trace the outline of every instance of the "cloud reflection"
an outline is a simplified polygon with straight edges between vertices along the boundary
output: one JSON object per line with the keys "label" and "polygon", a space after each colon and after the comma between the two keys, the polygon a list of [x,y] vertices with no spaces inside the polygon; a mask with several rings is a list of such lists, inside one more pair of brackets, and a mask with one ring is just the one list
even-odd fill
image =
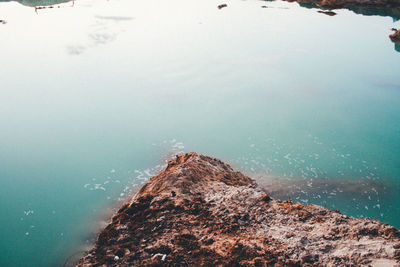
{"label": "cloud reflection", "polygon": [[135,19],[132,17],[114,16],[96,15],[94,17],[95,21],[90,27],[90,32],[87,37],[87,44],[76,44],[67,46],[66,50],[69,55],[79,55],[86,51],[89,48],[94,48],[98,46],[107,44],[112,42],[116,40],[119,34],[125,30],[120,26],[119,22],[126,22]]}
{"label": "cloud reflection", "polygon": [[72,46],[67,46],[67,53],[71,55],[79,55],[83,53],[86,49],[86,47],[77,45],[76,46],[70,45]]}
{"label": "cloud reflection", "polygon": [[135,19],[132,17],[115,16],[108,16],[96,15],[95,18],[103,20],[108,20],[117,21],[115,22],[120,21],[127,21]]}
{"label": "cloud reflection", "polygon": [[97,32],[95,33],[89,34],[89,37],[92,42],[96,45],[106,44],[115,40],[116,40],[118,34],[114,33],[101,32]]}

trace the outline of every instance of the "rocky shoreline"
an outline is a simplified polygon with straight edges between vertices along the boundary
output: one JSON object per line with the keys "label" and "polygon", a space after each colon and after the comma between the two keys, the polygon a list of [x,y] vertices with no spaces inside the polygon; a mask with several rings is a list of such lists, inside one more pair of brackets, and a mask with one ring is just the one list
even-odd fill
{"label": "rocky shoreline", "polygon": [[250,178],[234,170],[228,165],[217,159],[195,153],[188,153],[170,161],[164,171],[150,179],[129,202],[123,205],[106,228],[100,232],[93,249],[78,262],[77,266],[339,266],[400,266],[400,230],[376,220],[352,218],[319,206],[296,204],[291,201],[282,201],[273,199]]}

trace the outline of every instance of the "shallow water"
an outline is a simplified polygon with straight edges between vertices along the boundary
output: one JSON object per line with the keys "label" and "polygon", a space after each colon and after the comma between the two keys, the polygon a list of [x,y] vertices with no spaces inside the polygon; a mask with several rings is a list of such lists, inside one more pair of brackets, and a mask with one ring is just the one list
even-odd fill
{"label": "shallow water", "polygon": [[[0,232],[0,266],[61,266],[69,255],[85,249],[101,224],[100,218],[107,218],[118,203],[162,168],[168,156],[185,151],[195,151],[221,158],[247,174],[256,177],[276,196],[338,209],[351,216],[376,218],[400,228],[400,55],[388,38],[391,28],[400,26],[389,17],[355,15],[352,11],[340,10],[332,17],[285,2],[190,0],[163,1],[89,0],[56,4],[55,8],[33,9],[29,1],[0,3],[0,56],[1,62],[0,83]],[[220,11],[217,6],[223,2],[229,5]]]}

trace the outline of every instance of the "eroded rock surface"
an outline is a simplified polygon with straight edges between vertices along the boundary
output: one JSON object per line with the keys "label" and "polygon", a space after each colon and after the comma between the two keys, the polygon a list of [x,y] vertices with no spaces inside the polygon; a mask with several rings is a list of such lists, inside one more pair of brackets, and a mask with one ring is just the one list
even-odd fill
{"label": "eroded rock surface", "polygon": [[362,265],[381,266],[395,266],[400,263],[400,231],[393,227],[375,220],[352,218],[316,205],[305,206],[287,201],[274,200],[251,179],[217,159],[194,153],[188,153],[170,161],[166,170],[155,176],[127,203],[123,205],[107,227],[101,232],[93,249],[79,261],[78,266],[234,266],[358,266]]}

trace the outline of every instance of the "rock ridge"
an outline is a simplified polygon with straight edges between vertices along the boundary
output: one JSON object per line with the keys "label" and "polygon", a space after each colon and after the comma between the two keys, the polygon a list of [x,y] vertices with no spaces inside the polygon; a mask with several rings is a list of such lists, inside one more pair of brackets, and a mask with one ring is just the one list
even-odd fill
{"label": "rock ridge", "polygon": [[165,170],[152,178],[139,190],[135,196],[121,207],[108,226],[101,231],[92,250],[78,262],[76,266],[400,266],[400,230],[376,220],[352,218],[316,205],[304,205],[290,201],[282,201],[273,199],[250,178],[234,170],[227,164],[215,158],[195,153],[188,153],[177,157],[169,162]]}

